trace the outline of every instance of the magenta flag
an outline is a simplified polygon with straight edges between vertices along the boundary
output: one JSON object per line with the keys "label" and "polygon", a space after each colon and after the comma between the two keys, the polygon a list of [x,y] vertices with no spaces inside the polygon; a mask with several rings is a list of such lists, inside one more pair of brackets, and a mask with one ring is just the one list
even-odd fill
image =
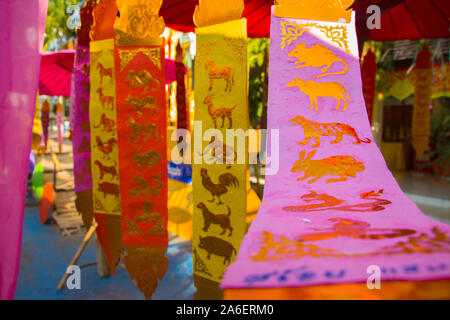
{"label": "magenta flag", "polygon": [[1,44],[0,57],[0,120],[2,124],[0,128],[0,299],[13,299],[19,270],[25,197],[29,157],[31,145],[32,130],[38,84],[40,63],[40,53],[43,43],[48,0],[0,0],[0,40]]}
{"label": "magenta flag", "polygon": [[[254,288],[297,287],[347,283],[365,283],[373,272],[378,272],[382,281],[419,281],[450,279],[450,226],[425,216],[402,192],[388,168],[372,136],[363,96],[354,15],[351,23],[330,22],[280,18],[272,15],[269,69],[268,135],[278,129],[279,139],[268,142],[272,163],[279,159],[278,173],[266,176],[263,202],[258,213],[242,243],[236,261],[226,270],[222,288]],[[279,150],[278,158],[275,150]]]}

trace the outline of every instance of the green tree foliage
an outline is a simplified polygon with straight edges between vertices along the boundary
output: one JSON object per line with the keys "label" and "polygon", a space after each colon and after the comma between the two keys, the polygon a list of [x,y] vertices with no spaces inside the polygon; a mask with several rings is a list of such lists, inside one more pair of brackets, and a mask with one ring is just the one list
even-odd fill
{"label": "green tree foliage", "polygon": [[65,47],[69,39],[75,39],[75,30],[70,30],[67,25],[67,20],[70,14],[67,11],[67,7],[68,8],[72,5],[76,5],[80,2],[76,0],[53,0],[49,1],[46,25],[44,43],[44,52],[50,49],[55,50],[59,50]]}
{"label": "green tree foliage", "polygon": [[[267,111],[267,84],[264,84],[266,74],[268,70],[266,70],[267,66],[265,62],[265,58],[268,62],[269,39],[265,38],[257,38],[253,39],[248,39],[249,81],[249,95],[248,99],[249,107],[249,115],[251,127],[256,128],[260,128],[260,120],[262,116],[265,120],[265,114]],[[264,88],[266,88],[266,92],[264,92]]]}

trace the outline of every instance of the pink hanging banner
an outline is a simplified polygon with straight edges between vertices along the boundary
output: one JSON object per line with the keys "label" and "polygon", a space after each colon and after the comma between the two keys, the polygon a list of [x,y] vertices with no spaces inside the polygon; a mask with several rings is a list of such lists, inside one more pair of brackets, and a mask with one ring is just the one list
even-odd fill
{"label": "pink hanging banner", "polygon": [[19,269],[26,187],[32,134],[32,130],[39,76],[40,58],[40,53],[43,43],[48,0],[29,1],[11,0],[1,0],[0,5],[0,19],[1,23],[0,36],[2,49],[0,53],[0,120],[2,124],[0,128],[0,293],[0,300],[14,298],[15,290]]}
{"label": "pink hanging banner", "polygon": [[73,119],[72,138],[73,152],[74,170],[75,192],[87,191],[92,189],[90,150],[90,130],[89,113],[90,83],[89,77],[90,69],[90,61],[89,48],[81,45],[77,44],[76,49],[74,72],[74,89],[72,107],[73,105]]}
{"label": "pink hanging banner", "polygon": [[450,278],[450,226],[427,217],[404,194],[388,169],[381,153],[373,140],[363,96],[356,35],[353,14],[352,23],[329,22],[271,17],[271,38],[269,75],[268,130],[279,130],[279,141],[269,141],[268,149],[272,162],[280,161],[277,174],[266,176],[263,202],[258,213],[241,245],[237,259],[228,269],[222,283],[223,288],[249,288],[298,287],[328,284],[367,282],[369,266],[379,267],[382,281],[395,280],[429,280]]}

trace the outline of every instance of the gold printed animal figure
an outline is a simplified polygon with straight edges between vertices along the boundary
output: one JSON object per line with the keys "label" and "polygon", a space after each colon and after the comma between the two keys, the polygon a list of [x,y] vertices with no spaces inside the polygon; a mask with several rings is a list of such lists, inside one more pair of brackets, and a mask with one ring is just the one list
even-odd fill
{"label": "gold printed animal figure", "polygon": [[306,180],[304,179],[313,178],[307,182],[312,183],[327,175],[341,176],[339,178],[329,179],[325,181],[328,183],[342,181],[346,181],[348,177],[356,177],[357,173],[365,170],[364,163],[356,161],[355,159],[349,156],[334,156],[317,160],[310,159],[316,154],[316,150],[310,151],[305,159],[305,150],[300,152],[300,159],[296,161],[291,170],[291,172],[295,172],[304,171],[304,176],[297,179],[297,181]]}
{"label": "gold printed animal figure", "polygon": [[144,92],[148,92],[147,91],[153,82],[156,85],[151,89],[149,90],[153,91],[158,90],[160,86],[160,81],[152,77],[150,73],[146,70],[141,70],[137,72],[133,71],[135,70],[130,70],[130,71],[126,77],[125,81],[129,83],[129,84],[132,88],[145,87]]}
{"label": "gold printed animal figure", "polygon": [[79,123],[79,125],[82,130],[82,131],[87,132],[89,132],[90,128],[90,123],[85,121],[83,121]]}
{"label": "gold printed animal figure", "polygon": [[116,168],[113,166],[106,166],[103,164],[98,160],[97,160],[93,163],[97,166],[100,173],[100,180],[104,180],[103,179],[106,174],[110,174],[112,179],[115,180],[119,179],[118,178],[118,176]]}
{"label": "gold printed animal figure", "polygon": [[101,83],[103,83],[103,79],[105,76],[109,76],[112,81],[113,75],[113,68],[105,68],[102,64],[98,62],[97,64],[97,68],[99,71],[101,79]]}
{"label": "gold printed animal figure", "polygon": [[90,174],[91,172],[91,162],[89,158],[88,157],[85,161],[85,165],[83,170],[80,174],[84,176]]}
{"label": "gold printed animal figure", "polygon": [[117,143],[117,141],[115,138],[111,138],[106,142],[104,144],[99,136],[96,136],[97,147],[103,154],[103,158],[111,159],[109,157],[109,153],[111,153],[112,152],[114,147]]}
{"label": "gold printed animal figure", "polygon": [[90,143],[87,139],[86,137],[83,137],[81,141],[81,145],[78,147],[77,152],[80,153],[89,152],[90,150]]}
{"label": "gold printed animal figure", "polygon": [[153,212],[153,205],[150,201],[146,200],[143,200],[144,207],[143,211],[141,211],[139,216],[136,216],[134,220],[138,223],[145,222],[151,224],[157,221],[161,216],[161,214],[157,212]]}
{"label": "gold printed animal figure", "polygon": [[225,118],[227,118],[229,122],[229,129],[231,129],[232,125],[232,111],[237,107],[235,106],[231,108],[223,107],[219,108],[215,107],[212,101],[212,96],[206,96],[203,102],[208,108],[208,112],[215,125],[215,128],[217,128],[217,119],[220,118],[222,119],[222,124],[221,128],[224,128]]}
{"label": "gold printed animal figure", "polygon": [[106,117],[107,116],[103,113],[99,122],[98,125],[94,126],[94,128],[102,128],[100,129],[104,132],[111,132],[115,131],[115,121]]}
{"label": "gold printed animal figure", "polygon": [[83,64],[83,66],[79,69],[87,76],[89,76],[90,72],[90,68],[89,64]]}
{"label": "gold printed animal figure", "polygon": [[[231,147],[226,144],[218,138],[216,136],[212,136],[208,145],[205,149],[203,153],[201,153],[201,156],[211,154],[211,158],[207,159],[210,161],[213,159],[222,160],[222,163],[226,163],[228,158],[233,157],[233,162],[237,161],[237,154],[233,147]],[[230,170],[231,166],[229,163],[226,168]]]}
{"label": "gold printed animal figure", "polygon": [[113,195],[116,200],[120,200],[119,199],[120,192],[119,185],[113,183],[107,182],[101,182],[103,183],[98,183],[98,191],[103,193],[105,199],[107,195]]}
{"label": "gold printed animal figure", "polygon": [[110,108],[111,112],[114,108],[114,97],[112,96],[105,96],[103,93],[103,89],[98,87],[97,92],[99,94],[99,98],[103,108],[104,110],[106,105],[107,108],[109,104]]}
{"label": "gold printed animal figure", "polygon": [[207,253],[207,260],[211,259],[211,255],[213,254],[224,258],[223,265],[230,264],[233,253],[236,255],[237,254],[236,250],[231,243],[216,237],[211,236],[203,237],[200,236],[199,239],[200,241],[198,245],[199,248],[205,250]]}
{"label": "gold printed animal figure", "polygon": [[153,181],[158,185],[154,186],[149,186],[147,181],[138,174],[138,175],[134,177],[135,185],[131,190],[130,188],[129,194],[130,196],[135,197],[145,195],[153,197],[159,196],[160,192],[160,190],[163,186],[159,179],[161,178],[161,174],[152,176]]}
{"label": "gold printed animal figure", "polygon": [[80,83],[89,94],[90,91],[90,82],[88,81],[81,81]]}
{"label": "gold printed animal figure", "polygon": [[134,148],[133,162],[136,163],[136,167],[139,169],[149,168],[153,168],[161,159],[161,157],[159,153],[154,150],[147,151],[146,153],[141,154],[142,147],[141,145],[138,149]]}
{"label": "gold printed animal figure", "polygon": [[233,66],[231,66],[217,67],[214,62],[214,61],[207,59],[206,58],[205,65],[205,69],[208,70],[208,74],[210,82],[209,91],[211,91],[213,86],[213,80],[218,79],[224,79],[226,82],[226,86],[224,91],[228,91],[227,90],[231,92],[232,88],[234,85],[234,76],[235,70]]}
{"label": "gold printed animal figure", "polygon": [[128,139],[131,141],[136,142],[134,143],[139,143],[141,139],[141,135],[146,135],[143,139],[143,141],[147,141],[150,137],[152,135],[156,137],[155,142],[159,141],[163,138],[161,138],[158,133],[158,130],[155,124],[151,123],[147,123],[141,124],[136,122],[134,118],[129,118],[126,122],[127,126],[131,128],[132,130],[132,136]]}
{"label": "gold printed animal figure", "polygon": [[[322,74],[315,77],[318,78],[330,75],[338,75],[347,73],[348,69],[347,63],[342,59],[336,56],[331,50],[326,47],[319,44],[314,45],[310,48],[307,48],[306,44],[302,43],[298,43],[294,49],[288,54],[288,57],[294,57],[298,59],[295,63],[297,65],[296,68],[307,67],[313,67],[315,68],[324,66],[321,70]],[[345,67],[342,71],[338,72],[329,73],[325,73],[335,62],[339,62],[343,63]]]}
{"label": "gold printed animal figure", "polygon": [[204,220],[204,224],[203,231],[207,232],[211,224],[217,224],[222,228],[222,232],[219,234],[222,235],[228,230],[229,231],[229,235],[227,236],[232,236],[233,227],[232,229],[230,221],[231,209],[227,206],[226,205],[228,213],[226,214],[215,214],[210,211],[203,202],[201,202],[197,204],[197,208],[198,208],[203,211],[202,212]]}
{"label": "gold printed animal figure", "polygon": [[89,111],[89,101],[84,100],[86,99],[81,98],[79,101],[82,106],[82,112],[85,113]]}
{"label": "gold printed animal figure", "polygon": [[414,234],[416,231],[408,229],[393,229],[375,228],[371,228],[369,223],[362,221],[340,218],[330,218],[329,221],[336,222],[331,229],[326,229],[321,232],[309,234],[301,235],[296,238],[299,241],[315,241],[343,237],[366,240],[378,240],[388,238],[396,238]]}
{"label": "gold printed animal figure", "polygon": [[128,96],[128,98],[124,100],[126,101],[124,102],[131,104],[137,111],[138,118],[143,116],[143,109],[150,109],[151,111],[151,115],[155,115],[157,111],[155,98],[151,96],[143,97],[143,98]]}
{"label": "gold printed animal figure", "polygon": [[211,194],[213,198],[207,201],[213,202],[215,196],[219,200],[218,204],[222,204],[220,196],[228,192],[228,188],[233,187],[239,187],[239,182],[237,178],[233,174],[229,173],[225,173],[220,175],[218,179],[219,181],[217,184],[213,183],[206,169],[201,168],[200,173],[202,180],[202,184]]}
{"label": "gold printed animal figure", "polygon": [[[318,110],[317,97],[330,97],[334,98],[338,100],[336,110],[338,110],[342,99],[344,102],[343,112],[347,109],[348,104],[347,99],[351,102],[352,101],[345,88],[343,85],[337,82],[325,82],[321,83],[315,82],[311,80],[305,81],[301,79],[297,75],[296,79],[295,79],[287,84],[287,87],[292,87],[296,86],[303,93],[309,96],[311,104],[311,110]],[[345,93],[346,99],[344,96]]]}
{"label": "gold printed animal figure", "polygon": [[371,143],[370,139],[363,140],[359,138],[354,128],[346,124],[340,123],[319,123],[313,122],[309,120],[302,116],[297,116],[289,121],[295,125],[300,125],[303,127],[305,139],[301,142],[298,142],[299,145],[305,145],[309,142],[312,137],[315,141],[315,144],[310,147],[319,147],[321,142],[320,135],[325,136],[334,136],[337,138],[329,143],[333,144],[338,143],[342,141],[345,134],[356,139],[353,143],[357,145],[364,143]]}
{"label": "gold printed animal figure", "polygon": [[347,205],[343,204],[347,200],[342,200],[327,194],[319,194],[314,191],[311,191],[300,198],[309,204],[304,205],[283,207],[283,210],[293,212],[315,212],[333,210],[356,212],[376,212],[385,210],[387,205],[391,204],[392,202],[386,199],[380,198],[385,190],[381,189],[377,192],[373,190],[360,194],[360,196],[363,202],[356,203]]}

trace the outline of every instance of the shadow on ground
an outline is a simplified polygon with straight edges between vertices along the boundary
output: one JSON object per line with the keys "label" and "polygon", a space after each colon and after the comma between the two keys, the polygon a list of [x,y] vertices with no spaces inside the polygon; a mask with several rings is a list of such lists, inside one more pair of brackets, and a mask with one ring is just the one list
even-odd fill
{"label": "shadow on ground", "polygon": [[[55,288],[59,282],[72,258],[82,241],[84,234],[70,237],[64,237],[60,234],[56,225],[43,225],[39,223],[37,207],[27,207],[25,211],[20,271],[15,298],[20,299],[61,299],[65,300],[76,299],[144,299],[143,295],[135,286],[125,269],[117,268],[114,276],[102,278],[97,275],[97,269],[96,265],[81,269],[81,290],[67,290],[60,291]],[[184,299],[191,300],[195,291],[192,278],[192,262],[191,243],[172,236],[167,253],[169,261],[167,272],[152,299]],[[96,240],[92,238],[79,260],[78,265],[96,261]]]}

